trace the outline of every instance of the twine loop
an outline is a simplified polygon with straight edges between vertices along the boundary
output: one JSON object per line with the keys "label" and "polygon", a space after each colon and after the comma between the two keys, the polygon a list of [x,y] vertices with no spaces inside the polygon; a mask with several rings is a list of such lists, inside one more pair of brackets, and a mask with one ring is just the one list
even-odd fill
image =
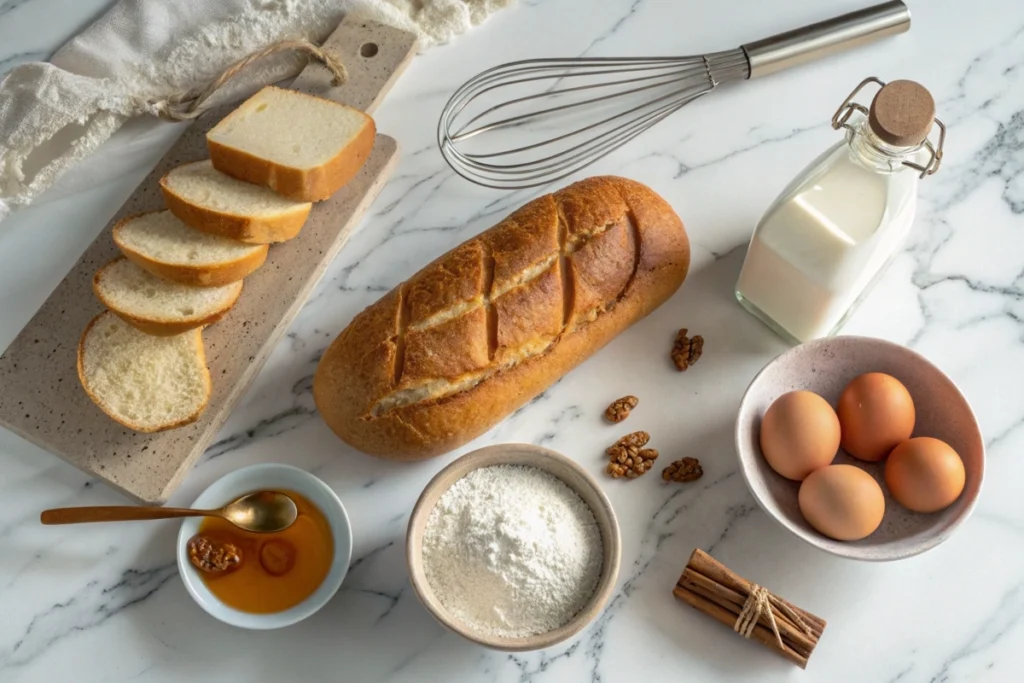
{"label": "twine loop", "polygon": [[763,587],[755,583],[751,583],[749,594],[734,625],[734,631],[749,639],[752,635],[762,614],[770,626],[780,649],[785,650],[775,618],[773,608],[777,609],[809,636],[813,636],[813,631],[797,612],[776,597]]}
{"label": "twine loop", "polygon": [[289,39],[276,42],[236,62],[228,67],[216,78],[202,88],[196,88],[161,99],[144,101],[142,108],[164,119],[172,121],[183,121],[197,118],[203,111],[203,104],[222,86],[241,71],[254,62],[277,53],[288,51],[297,51],[304,52],[324,65],[333,74],[332,85],[336,87],[344,84],[348,79],[348,74],[344,65],[316,44],[304,39]]}

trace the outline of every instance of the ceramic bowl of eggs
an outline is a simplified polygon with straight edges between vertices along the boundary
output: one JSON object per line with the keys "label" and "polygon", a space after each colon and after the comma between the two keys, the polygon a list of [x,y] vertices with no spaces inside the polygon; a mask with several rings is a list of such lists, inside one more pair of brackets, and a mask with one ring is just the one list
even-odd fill
{"label": "ceramic bowl of eggs", "polygon": [[921,355],[898,344],[872,338],[846,336],[815,340],[793,348],[770,362],[753,380],[742,399],[736,426],[736,442],[742,471],[754,499],[774,519],[804,541],[835,555],[867,561],[897,560],[919,554],[943,542],[966,520],[976,503],[984,475],[984,442],[970,405],[951,379]]}

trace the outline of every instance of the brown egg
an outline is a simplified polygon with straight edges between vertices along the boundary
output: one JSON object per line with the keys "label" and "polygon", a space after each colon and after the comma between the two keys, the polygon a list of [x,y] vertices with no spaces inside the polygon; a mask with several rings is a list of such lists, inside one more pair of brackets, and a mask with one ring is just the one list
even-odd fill
{"label": "brown egg", "polygon": [[856,458],[867,461],[879,461],[885,458],[897,445],[911,436],[916,418],[914,403],[906,387],[894,377],[881,373],[866,373],[852,380],[843,391],[838,403],[838,415],[842,432],[841,444],[844,449]]}
{"label": "brown egg", "polygon": [[883,518],[885,506],[884,496],[880,486],[869,474],[855,466],[842,464],[828,466],[815,471],[804,480],[799,489],[798,501],[801,512],[810,525],[821,533],[836,540],[853,541],[867,537],[877,529]]}
{"label": "brown egg", "polygon": [[834,410],[821,396],[809,391],[794,391],[779,397],[767,410],[760,427],[760,447],[767,461],[774,471],[791,480],[801,481],[812,472],[831,463],[838,450],[840,441],[840,424]]}
{"label": "brown egg", "polygon": [[885,482],[892,496],[902,505],[912,511],[924,513],[936,512],[949,506],[960,496],[965,484],[965,468],[959,455],[946,442],[930,437],[917,437],[899,444],[892,452],[885,466]]}

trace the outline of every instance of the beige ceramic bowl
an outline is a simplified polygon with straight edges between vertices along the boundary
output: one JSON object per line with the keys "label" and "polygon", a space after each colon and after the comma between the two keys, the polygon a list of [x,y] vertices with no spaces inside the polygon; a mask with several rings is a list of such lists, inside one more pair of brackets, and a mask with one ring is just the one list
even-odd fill
{"label": "beige ceramic bowl", "polygon": [[[742,400],[736,424],[736,445],[743,475],[756,501],[770,516],[801,539],[835,555],[867,561],[885,561],[901,559],[927,551],[950,537],[974,509],[982,482],[984,470],[984,444],[977,421],[967,401],[951,379],[921,355],[898,344],[874,338],[843,336],[810,341],[787,351],[769,363],[753,380]],[[892,375],[906,386],[915,404],[916,420],[913,436],[931,436],[947,442],[962,458],[967,476],[963,493],[950,507],[932,514],[913,513],[899,505],[887,491],[883,476],[885,461],[865,464],[840,450],[833,463],[854,464],[871,474],[881,484],[885,497],[885,513],[880,527],[867,538],[854,542],[835,541],[817,532],[804,520],[797,502],[799,483],[785,479],[770,469],[759,447],[759,427],[767,408],[782,394],[796,390],[810,390],[824,397],[835,408],[846,383],[866,372],[882,372]]]}
{"label": "beige ceramic bowl", "polygon": [[[601,612],[613,593],[620,565],[621,541],[617,519],[608,499],[594,479],[575,462],[556,452],[530,444],[502,444],[483,448],[458,458],[435,476],[426,486],[412,511],[407,534],[407,559],[412,586],[426,609],[443,625],[469,640],[489,648],[505,651],[527,651],[547,648],[568,639],[583,629]],[[600,530],[604,551],[602,575],[588,604],[567,624],[550,632],[522,638],[493,637],[472,631],[450,614],[435,596],[425,575],[422,560],[422,540],[429,516],[440,497],[456,482],[473,470],[496,465],[521,465],[534,466],[557,477],[578,494],[591,509]]]}

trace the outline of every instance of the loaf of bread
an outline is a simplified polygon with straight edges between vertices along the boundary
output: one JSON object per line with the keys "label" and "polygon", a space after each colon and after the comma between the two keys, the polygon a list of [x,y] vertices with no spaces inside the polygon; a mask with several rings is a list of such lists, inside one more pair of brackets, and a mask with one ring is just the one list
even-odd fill
{"label": "loaf of bread", "polygon": [[594,177],[532,201],[495,226],[437,259],[358,315],[325,352],[314,375],[314,400],[323,419],[341,439],[363,452],[391,459],[414,460],[443,454],[479,436],[609,342],[616,335],[666,301],[682,284],[689,266],[690,248],[682,222],[667,202],[644,185],[618,177]]}

